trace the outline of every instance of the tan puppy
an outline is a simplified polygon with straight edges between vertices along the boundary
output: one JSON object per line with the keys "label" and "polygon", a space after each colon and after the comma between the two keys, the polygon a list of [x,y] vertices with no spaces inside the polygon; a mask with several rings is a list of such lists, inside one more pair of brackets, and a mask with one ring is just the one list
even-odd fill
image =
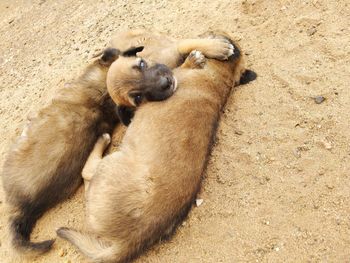
{"label": "tan puppy", "polygon": [[[84,233],[65,228],[58,229],[57,234],[75,245],[81,252],[95,262],[126,262],[162,237],[169,235],[187,214],[198,192],[219,117],[220,111],[224,105],[232,87],[239,82],[244,69],[241,52],[236,45],[235,54],[229,57],[228,61],[209,60],[205,64],[204,57],[198,52],[191,53],[182,67],[175,69],[174,74],[178,82],[178,91],[167,100],[157,103],[148,103],[140,106],[127,130],[119,151],[101,159],[103,149],[108,142],[108,136],[102,137],[95,146],[90,162],[98,165],[93,165],[83,173],[84,180],[91,180],[87,193],[87,220],[91,233]],[[118,66],[111,69],[118,75]],[[118,98],[118,101],[128,101],[128,98]],[[126,94],[116,91],[112,94]],[[228,37],[221,37],[228,40],[233,43]],[[111,92],[114,87],[108,87]]]}
{"label": "tan puppy", "polygon": [[5,161],[2,174],[2,179],[8,205],[10,209],[9,214],[9,225],[13,245],[19,252],[44,252],[50,249],[55,240],[49,240],[37,243],[30,242],[30,234],[38,218],[48,209],[73,194],[81,183],[81,171],[98,137],[103,133],[111,132],[117,120],[115,112],[115,105],[111,100],[107,93],[105,81],[108,68],[117,55],[114,50],[108,50],[101,59],[97,60],[85,70],[84,74],[68,87],[62,88],[50,104],[39,111],[35,117],[29,120],[26,127],[9,152]]}

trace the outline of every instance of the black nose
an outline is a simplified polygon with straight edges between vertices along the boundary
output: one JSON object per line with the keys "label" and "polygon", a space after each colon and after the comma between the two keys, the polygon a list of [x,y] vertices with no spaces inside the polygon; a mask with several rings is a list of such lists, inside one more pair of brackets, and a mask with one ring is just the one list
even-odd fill
{"label": "black nose", "polygon": [[160,81],[160,83],[161,81],[160,86],[162,90],[166,90],[170,88],[172,83],[172,79],[171,78],[167,76],[168,77],[161,77]]}

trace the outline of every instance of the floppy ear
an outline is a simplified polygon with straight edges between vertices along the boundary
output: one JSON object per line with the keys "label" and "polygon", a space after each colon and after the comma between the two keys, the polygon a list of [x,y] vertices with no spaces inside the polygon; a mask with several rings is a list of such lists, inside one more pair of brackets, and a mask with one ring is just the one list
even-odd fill
{"label": "floppy ear", "polygon": [[128,49],[122,53],[122,56],[129,57],[136,56],[137,53],[142,51],[144,48],[144,46],[140,46],[138,47],[132,47]]}
{"label": "floppy ear", "polygon": [[255,80],[257,78],[257,74],[254,71],[247,69],[242,75],[240,79],[239,84],[242,85],[249,83],[251,81]]}
{"label": "floppy ear", "polygon": [[100,64],[101,64],[105,66],[109,66],[119,57],[120,51],[118,49],[112,48],[108,48],[103,51],[102,56],[100,59]]}
{"label": "floppy ear", "polygon": [[134,113],[134,109],[130,108],[132,107],[121,106],[117,106],[117,114],[121,122],[126,126],[128,126],[131,122],[132,117],[133,119]]}

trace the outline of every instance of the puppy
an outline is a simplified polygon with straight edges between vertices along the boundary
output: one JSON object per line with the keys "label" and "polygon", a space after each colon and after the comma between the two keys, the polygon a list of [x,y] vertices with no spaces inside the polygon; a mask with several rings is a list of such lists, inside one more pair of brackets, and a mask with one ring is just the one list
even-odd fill
{"label": "puppy", "polygon": [[[198,52],[191,53],[183,65],[173,71],[178,84],[178,90],[167,100],[157,103],[145,103],[140,106],[128,128],[118,151],[101,159],[103,150],[108,143],[109,135],[102,136],[97,143],[88,162],[92,166],[82,175],[90,184],[87,190],[87,222],[91,233],[85,233],[66,228],[57,229],[57,235],[69,241],[94,262],[127,262],[145,248],[153,244],[161,238],[170,235],[189,211],[199,190],[203,172],[205,168],[221,110],[225,103],[232,87],[239,82],[241,76],[245,70],[241,50],[226,36],[213,34],[209,36],[225,39],[235,46],[235,52],[226,62],[210,59],[206,63],[204,56]],[[112,97],[117,103],[121,101],[132,104],[130,97],[118,84],[107,79],[108,87]],[[110,70],[117,76],[125,67],[117,67],[117,62]],[[134,64],[139,61],[136,57]]]}
{"label": "puppy", "polygon": [[100,58],[87,68],[81,77],[74,82],[68,87],[63,88],[50,104],[39,111],[36,116],[30,119],[22,134],[11,148],[4,163],[2,177],[7,203],[9,207],[9,226],[13,245],[19,252],[34,252],[41,253],[51,249],[54,239],[36,243],[30,241],[30,234],[36,222],[46,210],[73,194],[81,183],[81,171],[98,137],[104,133],[111,132],[117,120],[115,112],[115,105],[107,93],[105,81],[108,68],[118,55],[115,50],[110,49]]}

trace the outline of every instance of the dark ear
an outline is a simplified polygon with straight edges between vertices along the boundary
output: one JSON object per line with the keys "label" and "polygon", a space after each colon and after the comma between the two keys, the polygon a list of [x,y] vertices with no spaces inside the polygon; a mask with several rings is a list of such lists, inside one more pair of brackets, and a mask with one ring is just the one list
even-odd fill
{"label": "dark ear", "polygon": [[112,48],[108,48],[103,51],[102,56],[100,59],[100,63],[105,66],[109,66],[119,57],[120,51],[118,49]]}
{"label": "dark ear", "polygon": [[134,109],[130,107],[122,106],[117,106],[117,113],[118,117],[122,123],[126,126],[128,126],[131,122],[132,117],[133,119],[134,113]]}
{"label": "dark ear", "polygon": [[246,70],[242,75],[240,79],[240,80],[239,84],[242,85],[246,84],[256,79],[257,78],[257,74],[254,71],[250,70]]}
{"label": "dark ear", "polygon": [[132,47],[128,49],[122,53],[122,56],[129,57],[136,56],[137,53],[142,51],[144,48],[144,46],[140,46],[138,47]]}

